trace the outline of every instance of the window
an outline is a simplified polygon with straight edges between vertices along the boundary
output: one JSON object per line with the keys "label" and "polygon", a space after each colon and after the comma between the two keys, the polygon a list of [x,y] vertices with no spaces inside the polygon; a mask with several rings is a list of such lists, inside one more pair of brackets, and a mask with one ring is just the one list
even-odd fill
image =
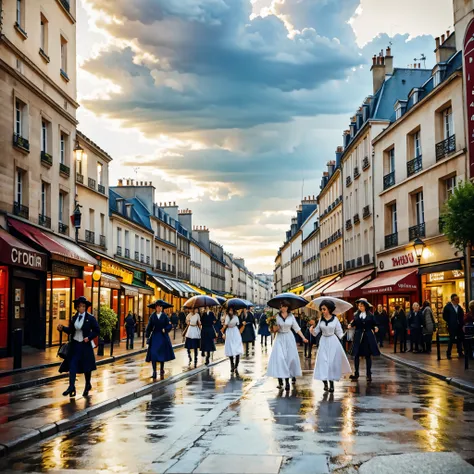
{"label": "window", "polygon": [[390,206],[391,218],[391,233],[394,234],[398,232],[397,217],[397,208],[396,203],[395,203]]}
{"label": "window", "polygon": [[63,133],[61,131],[60,136],[60,162],[61,164],[65,164],[66,162],[66,150],[67,136]]}
{"label": "window", "polygon": [[98,162],[97,165],[97,180],[98,184],[102,185],[103,183],[103,166],[102,164]]}
{"label": "window", "polygon": [[21,205],[23,204],[23,189],[24,171],[19,169],[17,169],[16,178],[16,202]]}
{"label": "window", "polygon": [[453,177],[448,178],[445,180],[446,192],[446,199],[450,199],[449,198],[454,192],[454,190],[456,186],[456,176],[451,176]]}
{"label": "window", "polygon": [[448,139],[450,137],[454,135],[454,127],[453,120],[452,107],[450,107],[445,110],[444,110],[442,114],[443,116],[444,139]]}
{"label": "window", "polygon": [[48,22],[46,18],[41,13],[40,20],[40,47],[43,53],[46,54],[48,50]]}
{"label": "window", "polygon": [[434,74],[433,79],[433,86],[436,87],[440,84],[441,80],[441,72],[439,70]]}
{"label": "window", "polygon": [[416,193],[415,198],[416,223],[419,225],[424,223],[424,208],[423,195],[423,191]]}
{"label": "window", "polygon": [[102,213],[100,213],[100,235],[105,235],[105,215]]}
{"label": "window", "polygon": [[61,64],[61,72],[68,74],[67,73],[67,41],[62,35],[60,39],[61,44],[60,48]]}
{"label": "window", "polygon": [[58,219],[59,223],[63,223],[64,209],[64,205],[65,197],[63,193],[61,191],[59,194],[59,215]]}
{"label": "window", "polygon": [[400,117],[401,119],[402,113],[402,109],[401,105],[398,105],[395,111],[396,113],[396,119],[397,121]]}
{"label": "window", "polygon": [[122,230],[121,228],[117,228],[117,247],[121,247],[121,242]]}
{"label": "window", "polygon": [[119,213],[123,214],[123,208],[124,204],[123,199],[117,199],[117,209]]}
{"label": "window", "polygon": [[48,192],[48,184],[44,182],[42,182],[41,187],[41,215],[46,216],[48,212],[47,208],[48,208],[47,204]]}
{"label": "window", "polygon": [[413,136],[414,156],[416,158],[420,156],[421,156],[421,142],[420,133],[418,130]]}
{"label": "window", "polygon": [[25,103],[18,99],[15,99],[15,126],[14,130],[16,135],[21,136],[19,137],[27,138],[27,107]]}
{"label": "window", "polygon": [[20,26],[22,26],[22,0],[17,0],[16,3],[16,23]]}
{"label": "window", "polygon": [[393,173],[395,170],[395,151],[393,147],[388,153],[388,157],[389,173]]}
{"label": "window", "polygon": [[125,230],[125,249],[129,250],[130,248],[130,234],[128,230]]}
{"label": "window", "polygon": [[367,206],[369,203],[368,184],[368,180],[364,180],[364,206]]}
{"label": "window", "polygon": [[48,136],[49,124],[46,120],[42,119],[41,130],[41,151],[47,153],[48,151]]}
{"label": "window", "polygon": [[416,104],[418,102],[419,96],[419,92],[417,89],[415,92],[414,90],[413,97],[413,104]]}
{"label": "window", "polygon": [[136,233],[135,236],[135,252],[139,252],[139,237]]}

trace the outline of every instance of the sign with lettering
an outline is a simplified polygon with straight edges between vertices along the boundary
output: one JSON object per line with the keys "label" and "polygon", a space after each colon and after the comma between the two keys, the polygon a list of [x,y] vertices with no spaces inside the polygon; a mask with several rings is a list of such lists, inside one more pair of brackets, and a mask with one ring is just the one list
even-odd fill
{"label": "sign with lettering", "polygon": [[403,268],[417,265],[417,259],[414,251],[408,251],[404,250],[384,256],[378,257],[379,263],[378,263],[380,270],[386,270]]}
{"label": "sign with lettering", "polygon": [[101,268],[101,272],[117,276],[121,278],[123,283],[130,284],[131,286],[133,279],[133,272],[128,270],[114,262],[102,259]]}
{"label": "sign with lettering", "polygon": [[450,270],[452,271],[448,271],[432,273],[428,274],[428,282],[433,283],[456,279],[464,279],[464,271],[462,270]]}
{"label": "sign with lettering", "polygon": [[0,261],[3,263],[39,271],[47,271],[47,255],[36,251],[28,246],[19,241],[9,234],[4,231],[0,235]]}
{"label": "sign with lettering", "polygon": [[471,20],[466,30],[466,34],[464,40],[463,56],[464,60],[464,71],[466,102],[467,123],[468,135],[469,167],[469,171],[468,173],[471,178],[474,177],[474,20]]}
{"label": "sign with lettering", "polygon": [[78,267],[76,266],[55,261],[52,264],[52,271],[53,275],[58,275],[65,276],[73,278],[83,278],[83,267]]}

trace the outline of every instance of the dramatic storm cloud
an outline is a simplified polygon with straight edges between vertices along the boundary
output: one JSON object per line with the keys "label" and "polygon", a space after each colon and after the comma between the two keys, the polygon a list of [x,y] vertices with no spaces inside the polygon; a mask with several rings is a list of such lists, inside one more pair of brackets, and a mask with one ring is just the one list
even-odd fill
{"label": "dramatic storm cloud", "polygon": [[[124,176],[143,178],[153,177],[160,200],[172,200],[194,210],[195,222],[213,228],[213,237],[235,253],[246,257],[253,271],[268,270],[301,194],[317,194],[320,175],[327,160],[331,159],[352,114],[371,90],[370,57],[392,43],[396,66],[405,67],[423,52],[428,56],[428,66],[432,65],[433,38],[400,28],[390,31],[374,30],[369,40],[360,41],[357,32],[370,17],[370,0],[120,0],[82,0],[88,15],[82,9],[78,14],[88,23],[79,25],[89,36],[79,48],[81,59],[79,94],[84,107],[81,118],[82,129],[113,154],[112,180]],[[425,24],[421,33],[436,33]],[[103,137],[96,134],[99,126]]]}

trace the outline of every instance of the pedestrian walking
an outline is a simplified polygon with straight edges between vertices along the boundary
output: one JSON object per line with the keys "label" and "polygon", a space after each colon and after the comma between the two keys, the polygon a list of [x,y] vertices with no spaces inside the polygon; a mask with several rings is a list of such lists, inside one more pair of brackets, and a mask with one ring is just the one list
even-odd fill
{"label": "pedestrian walking", "polygon": [[463,342],[463,333],[462,328],[464,324],[464,311],[459,302],[459,298],[457,294],[453,294],[451,297],[451,301],[444,307],[443,314],[443,319],[446,321],[449,335],[449,339],[447,351],[447,358],[451,360],[452,347],[455,342],[457,346],[458,357],[463,357],[463,350],[462,346]]}
{"label": "pedestrian walking", "polygon": [[387,312],[381,304],[377,305],[377,309],[374,314],[375,319],[378,330],[376,334],[379,347],[383,347],[384,340],[386,335],[389,330],[389,317]]}
{"label": "pedestrian walking", "polygon": [[367,381],[372,381],[372,375],[371,371],[372,365],[372,356],[378,356],[380,353],[374,332],[376,333],[378,329],[376,326],[374,315],[370,312],[371,305],[366,299],[362,298],[357,301],[358,311],[355,315],[353,321],[349,324],[349,328],[354,327],[355,329],[353,345],[351,351],[355,359],[355,370],[354,375],[349,376],[351,380],[357,380],[359,376],[360,357],[365,357],[366,361],[366,367]]}
{"label": "pedestrian walking", "polygon": [[93,339],[99,336],[100,332],[96,318],[91,314],[87,312],[87,308],[92,305],[83,295],[73,301],[76,313],[71,320],[68,326],[58,325],[57,328],[60,332],[64,332],[70,336],[70,340],[66,356],[59,369],[59,373],[69,372],[69,386],[62,396],[76,397],[76,391],[75,383],[77,374],[84,374],[85,380],[85,385],[83,396],[87,397],[92,388],[91,381],[91,373],[96,370],[96,365],[93,347]]}
{"label": "pedestrian walking", "polygon": [[150,317],[146,329],[146,335],[148,347],[146,358],[146,362],[151,362],[153,370],[152,375],[153,380],[157,378],[157,362],[160,362],[160,375],[164,376],[164,364],[169,361],[174,360],[175,356],[171,341],[169,334],[172,328],[171,322],[167,315],[163,310],[167,303],[161,300],[157,300],[147,306],[155,310]]}
{"label": "pedestrian walking", "polygon": [[433,334],[435,330],[436,325],[431,307],[430,301],[424,301],[422,307],[423,323],[423,327],[422,332],[423,336],[424,352],[431,353],[432,349],[432,344]]}
{"label": "pedestrian walking", "polygon": [[240,322],[241,326],[240,326],[242,341],[245,345],[245,352],[246,356],[249,356],[249,348],[251,343],[255,343],[256,336],[254,324],[255,324],[255,319],[252,313],[248,312],[245,308],[241,311]]}
{"label": "pedestrian walking", "polygon": [[320,303],[320,311],[322,315],[317,326],[311,325],[310,330],[311,334],[316,337],[318,334],[322,334],[319,346],[313,377],[314,379],[323,381],[325,391],[334,392],[334,381],[339,381],[342,375],[348,373],[352,373],[350,365],[341,342],[343,335],[343,330],[340,322],[334,313],[336,306],[333,301],[327,300]]}
{"label": "pedestrian walking", "polygon": [[422,342],[423,315],[418,302],[414,302],[412,306],[412,311],[410,311],[408,318],[408,325],[410,332],[410,347],[409,352],[419,353],[424,351],[420,348]]}
{"label": "pedestrian walking", "polygon": [[182,308],[178,315],[179,323],[179,327],[183,332],[186,326],[186,314],[183,308]]}
{"label": "pedestrian walking", "polygon": [[270,335],[271,337],[271,332],[270,332],[267,320],[267,315],[263,311],[259,318],[258,323],[258,333],[261,337],[261,346],[265,345],[266,348],[267,345],[267,339]]}
{"label": "pedestrian walking", "polygon": [[244,353],[243,349],[242,338],[239,330],[240,320],[232,308],[228,308],[224,325],[221,331],[224,335],[225,341],[225,345],[224,350],[225,356],[230,358],[231,368],[231,373],[238,372],[238,367],[240,360],[240,356]]}
{"label": "pedestrian walking", "polygon": [[198,351],[200,347],[201,331],[201,322],[200,311],[199,307],[194,309],[194,314],[189,313],[186,319],[187,324],[187,328],[185,330],[185,347],[187,350],[190,365],[192,362],[192,358],[191,351],[194,351],[194,364],[197,368],[198,356]]}
{"label": "pedestrian walking", "polygon": [[124,324],[126,332],[126,349],[133,349],[134,343],[135,330],[136,326],[136,321],[134,317],[130,311],[129,312],[124,320]]}
{"label": "pedestrian walking", "polygon": [[289,303],[283,300],[280,306],[280,311],[276,318],[276,324],[271,328],[273,332],[277,333],[273,346],[272,352],[268,364],[267,375],[271,377],[278,378],[278,389],[283,390],[283,379],[285,379],[285,390],[289,392],[290,388],[289,379],[291,378],[294,385],[297,377],[302,375],[299,356],[295,338],[291,331],[296,332],[302,339],[305,344],[309,342],[302,333],[293,314],[289,310]]}
{"label": "pedestrian walking", "polygon": [[170,319],[174,330],[176,330],[179,324],[179,319],[177,314],[173,310],[173,312]]}
{"label": "pedestrian walking", "polygon": [[305,358],[309,359],[313,358],[312,357],[313,346],[316,346],[320,336],[316,335],[316,336],[312,334],[311,330],[311,326],[316,326],[316,321],[313,319],[308,322],[306,329],[304,331],[304,335],[308,342],[304,344],[304,354]]}
{"label": "pedestrian walking", "polygon": [[209,365],[210,361],[211,353],[216,351],[215,340],[217,336],[215,329],[216,318],[214,312],[210,311],[208,307],[202,315],[201,318],[201,324],[202,328],[201,333],[201,352],[203,357],[206,357],[205,364]]}
{"label": "pedestrian walking", "polygon": [[253,350],[255,349],[255,345],[257,329],[257,318],[255,317],[254,308],[252,305],[249,309],[248,314],[248,315],[252,320],[253,338],[252,342],[251,340]]}
{"label": "pedestrian walking", "polygon": [[134,327],[134,332],[138,331],[137,330],[138,323],[139,317],[137,320],[137,317],[135,313],[133,313]]}
{"label": "pedestrian walking", "polygon": [[223,312],[222,309],[217,308],[216,311],[217,316],[214,316],[215,323],[214,324],[214,328],[216,335],[217,333],[217,338],[216,342],[218,343],[222,343],[223,341],[222,337],[222,333],[221,331],[223,326],[222,319]]}
{"label": "pedestrian walking", "polygon": [[396,305],[395,310],[392,316],[391,322],[394,333],[394,353],[396,353],[397,342],[400,341],[400,352],[406,352],[407,348],[406,340],[407,332],[407,321],[405,313],[400,305]]}

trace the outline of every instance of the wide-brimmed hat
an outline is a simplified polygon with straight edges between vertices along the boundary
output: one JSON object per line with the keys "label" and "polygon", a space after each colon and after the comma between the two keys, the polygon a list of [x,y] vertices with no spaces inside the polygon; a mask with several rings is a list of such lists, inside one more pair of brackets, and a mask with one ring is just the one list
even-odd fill
{"label": "wide-brimmed hat", "polygon": [[370,308],[374,306],[365,298],[359,298],[355,303],[357,304],[362,303],[366,305],[366,306]]}
{"label": "wide-brimmed hat", "polygon": [[171,308],[174,306],[161,299],[158,299],[148,305],[148,308],[154,309],[157,307],[155,306],[160,306],[164,309]]}
{"label": "wide-brimmed hat", "polygon": [[85,296],[81,296],[73,300],[74,306],[75,307],[76,307],[80,304],[84,304],[87,306],[85,307],[89,307],[93,304],[90,301],[89,302]]}

